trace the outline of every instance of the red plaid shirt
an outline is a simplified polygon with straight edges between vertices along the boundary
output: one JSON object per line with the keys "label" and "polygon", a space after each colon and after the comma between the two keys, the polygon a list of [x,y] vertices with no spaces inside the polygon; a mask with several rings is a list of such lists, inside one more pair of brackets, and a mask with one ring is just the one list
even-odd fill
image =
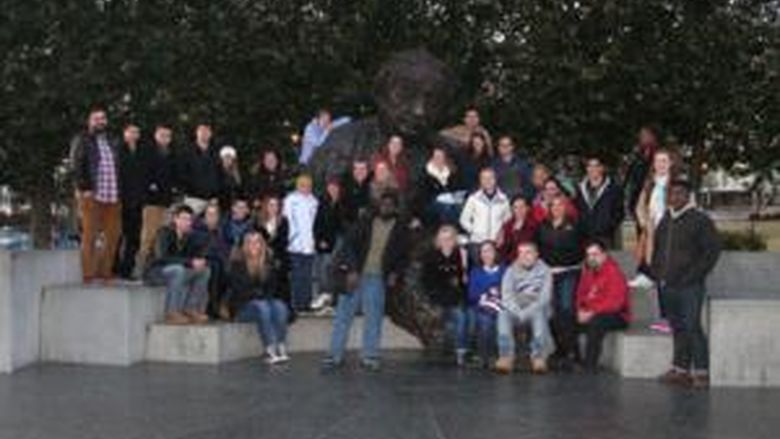
{"label": "red plaid shirt", "polygon": [[118,178],[116,169],[114,153],[105,136],[98,136],[96,140],[98,148],[99,158],[95,192],[95,200],[104,203],[116,203],[119,201]]}

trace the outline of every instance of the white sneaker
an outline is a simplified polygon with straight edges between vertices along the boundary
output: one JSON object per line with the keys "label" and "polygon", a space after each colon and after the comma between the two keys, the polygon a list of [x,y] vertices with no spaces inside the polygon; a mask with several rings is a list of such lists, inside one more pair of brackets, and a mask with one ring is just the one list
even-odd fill
{"label": "white sneaker", "polygon": [[647,289],[654,288],[655,284],[649,277],[644,274],[640,273],[628,282],[628,286],[631,288],[642,289]]}
{"label": "white sneaker", "polygon": [[266,348],[266,357],[265,362],[272,365],[280,362],[280,358],[277,354],[277,351],[276,346],[270,346]]}
{"label": "white sneaker", "polygon": [[312,310],[319,310],[327,306],[329,306],[332,302],[332,295],[329,293],[322,293],[312,301],[311,306]]}
{"label": "white sneaker", "polygon": [[290,358],[287,352],[287,349],[285,344],[279,344],[277,350],[278,354],[277,359],[278,357],[279,362],[286,362],[290,361]]}

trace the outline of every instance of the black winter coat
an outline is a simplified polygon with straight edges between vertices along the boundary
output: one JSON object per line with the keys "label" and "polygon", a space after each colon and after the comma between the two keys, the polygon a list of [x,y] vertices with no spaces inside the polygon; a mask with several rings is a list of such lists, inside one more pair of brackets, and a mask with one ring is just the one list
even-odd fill
{"label": "black winter coat", "polygon": [[567,220],[560,226],[556,228],[549,219],[541,223],[536,232],[536,242],[539,248],[541,258],[551,267],[566,267],[578,265],[584,260],[584,253],[585,235],[579,222],[574,222]]}
{"label": "black winter coat", "polygon": [[314,225],[314,233],[317,252],[326,254],[332,252],[338,239],[343,236],[347,221],[347,212],[344,202],[341,201],[334,203],[327,194],[318,207]]}
{"label": "black winter coat", "polygon": [[459,249],[447,256],[440,251],[434,249],[425,255],[422,266],[422,275],[421,280],[424,289],[433,304],[444,307],[462,306],[465,302],[466,289],[463,281],[465,269],[463,265],[463,258]]}
{"label": "black winter coat", "polygon": [[694,207],[690,207],[675,218],[669,209],[656,229],[654,248],[651,266],[651,272],[657,283],[663,287],[680,288],[704,284],[706,277],[714,267],[719,257],[721,250],[720,238],[713,222],[704,212]]}
{"label": "black winter coat", "polygon": [[583,181],[578,187],[575,203],[584,232],[588,239],[597,239],[603,242],[609,247],[613,247],[616,233],[621,225],[625,215],[624,201],[622,188],[611,178],[607,178],[592,200],[587,187],[587,181]]}
{"label": "black winter coat", "polygon": [[179,181],[185,194],[189,196],[204,199],[208,199],[217,198],[220,192],[221,185],[220,170],[219,162],[212,146],[204,151],[194,144],[189,151],[182,157],[179,179]]}

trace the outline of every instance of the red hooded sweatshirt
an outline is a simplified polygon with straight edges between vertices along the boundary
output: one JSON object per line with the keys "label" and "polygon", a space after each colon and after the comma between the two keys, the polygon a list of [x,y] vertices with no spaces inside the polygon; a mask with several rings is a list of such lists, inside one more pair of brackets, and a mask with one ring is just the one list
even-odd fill
{"label": "red hooded sweatshirt", "polygon": [[620,314],[627,323],[631,320],[631,311],[627,281],[621,269],[612,257],[608,257],[602,266],[597,271],[587,267],[583,269],[576,294],[577,302],[577,309],[591,311],[597,314]]}

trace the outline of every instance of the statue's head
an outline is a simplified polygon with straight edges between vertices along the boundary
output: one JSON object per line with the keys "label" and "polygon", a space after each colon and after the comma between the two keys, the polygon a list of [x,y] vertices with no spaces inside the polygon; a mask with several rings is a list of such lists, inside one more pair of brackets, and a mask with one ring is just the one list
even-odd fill
{"label": "statue's head", "polygon": [[414,136],[430,130],[439,129],[444,121],[455,97],[456,84],[455,77],[448,66],[425,50],[419,49],[399,52],[391,56],[381,67],[375,78],[375,96],[380,120],[385,127],[394,132],[407,136]]}

